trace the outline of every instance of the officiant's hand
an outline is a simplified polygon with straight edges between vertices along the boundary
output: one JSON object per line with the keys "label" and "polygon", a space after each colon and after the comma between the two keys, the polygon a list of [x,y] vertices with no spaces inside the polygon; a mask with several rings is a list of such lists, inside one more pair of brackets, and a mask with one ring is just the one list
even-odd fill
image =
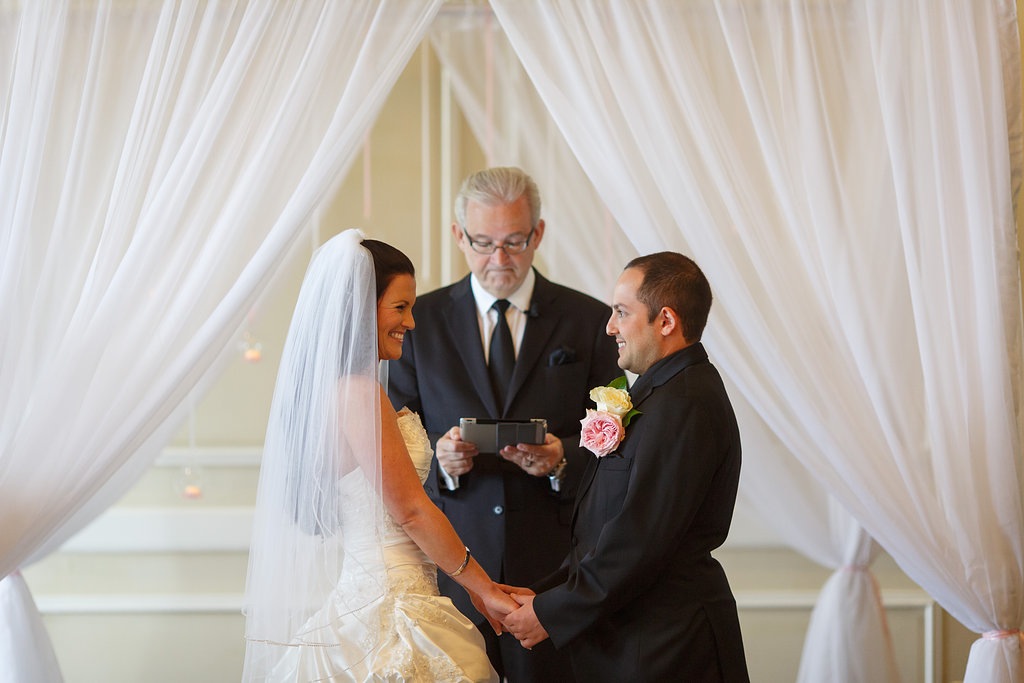
{"label": "officiant's hand", "polygon": [[475,444],[461,440],[460,428],[455,426],[438,439],[435,449],[438,462],[449,476],[458,476],[468,473],[473,467],[475,458],[479,453]]}
{"label": "officiant's hand", "polygon": [[564,450],[561,439],[547,432],[544,444],[529,444],[523,443],[507,446],[501,450],[500,455],[503,458],[516,464],[527,473],[539,477],[546,476],[564,459]]}
{"label": "officiant's hand", "polygon": [[533,606],[534,595],[527,595],[513,594],[511,598],[521,606],[518,610],[512,612],[506,616],[503,622],[505,627],[520,643],[525,649],[530,649],[547,639],[549,635],[545,628],[541,625],[534,611]]}

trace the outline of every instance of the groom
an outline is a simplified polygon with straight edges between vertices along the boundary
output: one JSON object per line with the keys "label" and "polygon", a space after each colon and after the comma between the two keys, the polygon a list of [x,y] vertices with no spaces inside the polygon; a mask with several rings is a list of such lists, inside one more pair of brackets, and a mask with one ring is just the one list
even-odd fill
{"label": "groom", "polygon": [[630,390],[634,414],[617,449],[594,461],[583,476],[572,521],[570,553],[559,571],[536,584],[537,595],[514,595],[523,607],[507,616],[504,624],[527,649],[550,637],[556,648],[568,650],[578,681],[629,681],[746,682],[748,678],[735,601],[723,570],[711,554],[728,536],[740,472],[740,438],[735,416],[721,379],[700,341],[712,301],[710,285],[696,263],[679,253],[663,252],[637,258],[628,264],[615,286],[607,331],[618,343],[619,367],[641,375]]}

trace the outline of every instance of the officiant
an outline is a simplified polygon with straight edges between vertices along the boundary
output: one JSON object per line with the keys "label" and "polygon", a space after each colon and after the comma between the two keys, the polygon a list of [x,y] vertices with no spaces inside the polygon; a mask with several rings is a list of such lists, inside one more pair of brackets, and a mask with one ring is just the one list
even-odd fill
{"label": "officiant", "polygon": [[[572,506],[581,475],[592,456],[579,447],[580,421],[585,415],[589,388],[618,376],[615,342],[604,333],[610,307],[594,298],[548,280],[533,267],[533,258],[545,235],[539,191],[533,179],[518,167],[493,167],[466,177],[455,201],[452,235],[465,257],[470,274],[455,283],[419,297],[416,304],[417,328],[406,333],[402,358],[390,364],[389,395],[395,408],[406,406],[420,414],[436,451],[426,489],[491,578],[507,584],[528,585],[556,569],[568,551]],[[493,666],[510,683],[574,680],[568,658],[546,643],[527,652],[507,633],[498,638],[483,620],[478,621]],[[545,418],[548,430],[545,444],[506,447],[499,453],[482,453],[475,444],[460,439],[459,420],[463,418]],[[462,589],[441,576],[439,586],[470,619],[478,617]]]}

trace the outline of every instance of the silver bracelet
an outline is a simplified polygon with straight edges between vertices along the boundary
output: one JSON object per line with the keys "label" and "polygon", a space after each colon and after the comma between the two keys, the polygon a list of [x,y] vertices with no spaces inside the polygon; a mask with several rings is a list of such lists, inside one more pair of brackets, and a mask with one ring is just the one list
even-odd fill
{"label": "silver bracelet", "polygon": [[470,550],[466,546],[466,554],[463,562],[455,571],[450,573],[446,572],[448,576],[453,578],[458,576],[464,572],[468,566],[471,556]]}

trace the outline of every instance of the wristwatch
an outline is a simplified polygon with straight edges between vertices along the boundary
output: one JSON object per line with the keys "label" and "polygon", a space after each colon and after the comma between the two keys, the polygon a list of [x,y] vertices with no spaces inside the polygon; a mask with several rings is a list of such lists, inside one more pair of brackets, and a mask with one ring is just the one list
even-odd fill
{"label": "wristwatch", "polygon": [[567,459],[563,456],[561,460],[548,472],[547,476],[549,480],[552,491],[556,492],[560,492],[561,488],[561,483],[564,478],[564,475],[567,464]]}

